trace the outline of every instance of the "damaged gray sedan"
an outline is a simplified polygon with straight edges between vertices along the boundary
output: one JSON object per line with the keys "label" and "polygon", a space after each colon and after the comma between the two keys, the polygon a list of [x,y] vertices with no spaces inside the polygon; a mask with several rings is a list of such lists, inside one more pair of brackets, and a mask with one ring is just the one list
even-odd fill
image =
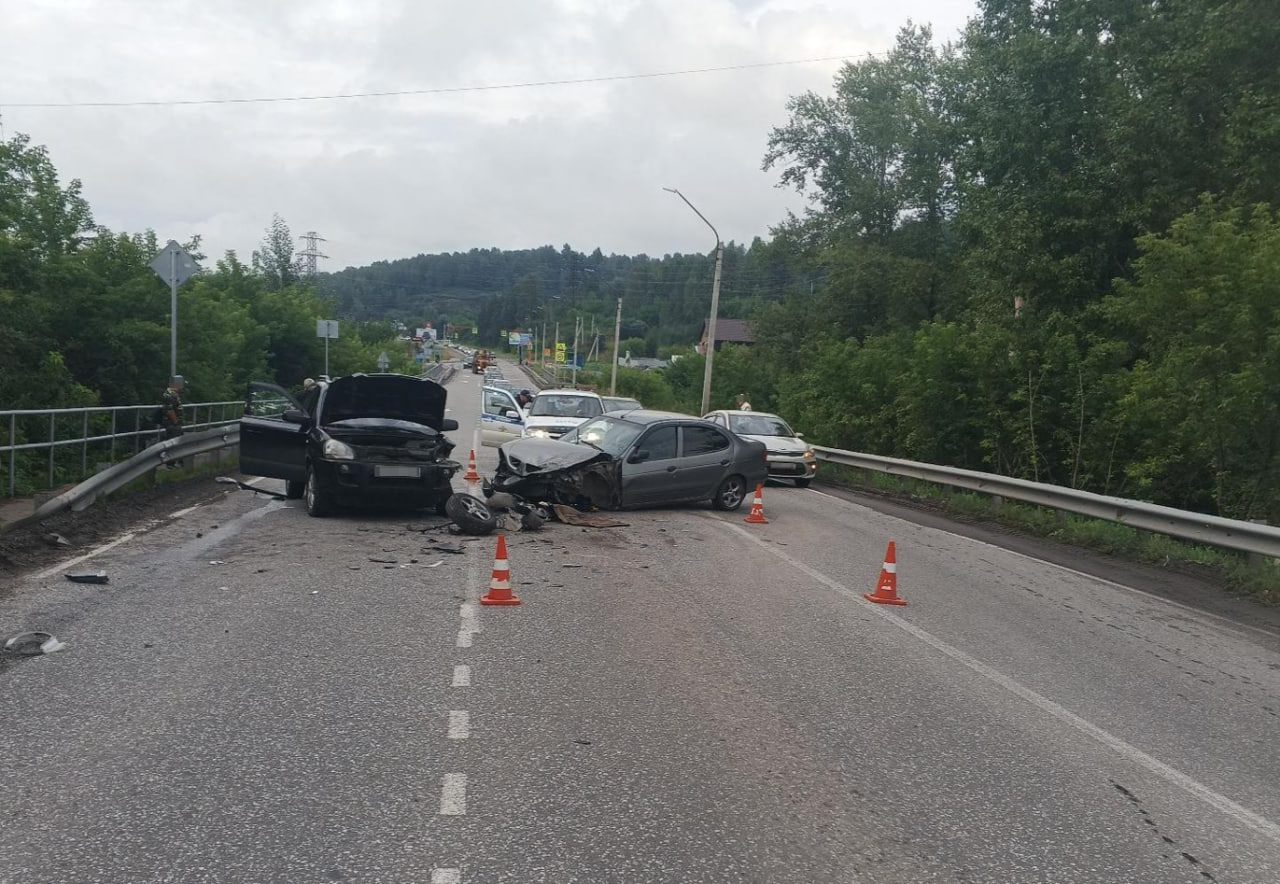
{"label": "damaged gray sedan", "polygon": [[741,438],[698,418],[672,413],[642,410],[594,418],[557,440],[529,437],[502,444],[492,488],[532,500],[562,503],[581,508],[617,509],[708,501],[717,509],[737,510],[757,483],[763,483],[767,476],[766,449],[762,443]]}

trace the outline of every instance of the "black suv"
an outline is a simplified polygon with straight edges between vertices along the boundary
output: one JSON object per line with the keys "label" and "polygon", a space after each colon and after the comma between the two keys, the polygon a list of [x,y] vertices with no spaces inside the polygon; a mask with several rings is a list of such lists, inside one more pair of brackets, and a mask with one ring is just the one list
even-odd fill
{"label": "black suv", "polygon": [[451,478],[462,466],[448,457],[455,446],[443,433],[459,429],[456,420],[443,418],[448,391],[435,381],[394,374],[357,374],[313,386],[298,400],[278,385],[251,383],[240,425],[241,471],[246,474],[285,479],[288,498],[304,498],[309,515],[326,516],[340,505],[373,502],[411,504],[418,507],[434,506],[440,512],[451,493]]}

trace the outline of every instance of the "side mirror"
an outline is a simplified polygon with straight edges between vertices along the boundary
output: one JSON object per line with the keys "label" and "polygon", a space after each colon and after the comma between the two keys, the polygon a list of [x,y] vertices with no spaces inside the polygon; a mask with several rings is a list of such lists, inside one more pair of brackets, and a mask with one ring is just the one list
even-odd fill
{"label": "side mirror", "polygon": [[503,413],[503,417],[514,419],[519,419],[520,415],[518,411],[514,409],[506,409]]}
{"label": "side mirror", "polygon": [[455,431],[459,429],[459,424],[456,419],[448,418],[444,418],[442,422],[442,431],[444,432]]}
{"label": "side mirror", "polygon": [[798,431],[795,435],[796,438],[802,439],[804,438],[804,434],[802,433],[798,433]]}
{"label": "side mirror", "polygon": [[287,409],[282,414],[282,418],[285,422],[298,425],[304,425],[309,422],[309,417],[306,412],[296,409]]}
{"label": "side mirror", "polygon": [[631,463],[641,463],[648,460],[650,457],[650,452],[645,449],[638,449],[627,459]]}

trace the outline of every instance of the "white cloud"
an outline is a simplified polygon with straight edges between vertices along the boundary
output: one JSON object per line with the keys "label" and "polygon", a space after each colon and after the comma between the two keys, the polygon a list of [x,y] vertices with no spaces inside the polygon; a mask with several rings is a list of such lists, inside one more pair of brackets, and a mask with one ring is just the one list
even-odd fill
{"label": "white cloud", "polygon": [[818,0],[482,0],[466,3],[423,3],[416,0],[235,0],[149,4],[129,0],[0,1],[0,111],[6,132],[23,131],[48,147],[65,177],[80,177],[100,223],[122,230],[155,229],[162,239],[202,232],[209,253],[252,250],[275,211],[298,232],[315,228],[328,238],[329,267],[474,246],[528,247],[547,243],[653,254],[709,248],[709,231],[661,186],[679,186],[731,239],[748,240],[803,204],[798,195],[776,189],[777,175],[759,170],[769,128],[785,121],[785,100],[800,91],[829,89],[836,62],[582,85],[338,101],[180,107],[45,109],[4,108],[6,102],[272,96],[446,87],[592,77],[882,51],[907,18],[933,22],[939,39],[952,37],[973,9],[973,0],[903,0],[890,6]]}

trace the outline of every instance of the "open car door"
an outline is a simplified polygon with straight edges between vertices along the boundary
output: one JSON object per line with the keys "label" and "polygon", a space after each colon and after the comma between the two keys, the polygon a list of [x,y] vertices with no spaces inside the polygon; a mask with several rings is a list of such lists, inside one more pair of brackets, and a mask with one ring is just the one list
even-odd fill
{"label": "open car door", "polygon": [[245,403],[245,411],[240,423],[240,453],[241,471],[246,474],[284,479],[301,484],[305,477],[307,434],[313,422],[289,392],[277,385],[255,381],[249,385]]}
{"label": "open car door", "polygon": [[524,413],[509,390],[485,385],[482,389],[482,406],[481,431],[482,445],[490,447],[498,447],[507,442],[522,437],[524,426]]}

